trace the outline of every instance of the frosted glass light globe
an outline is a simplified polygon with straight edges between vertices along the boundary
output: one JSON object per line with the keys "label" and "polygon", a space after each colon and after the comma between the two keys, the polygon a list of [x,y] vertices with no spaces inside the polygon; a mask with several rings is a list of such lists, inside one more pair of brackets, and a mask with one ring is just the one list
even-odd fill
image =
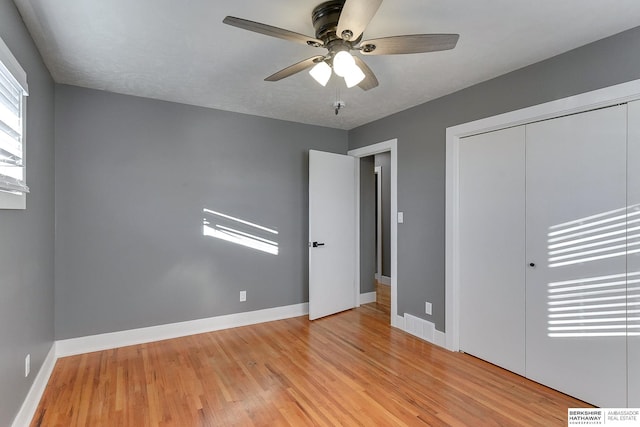
{"label": "frosted glass light globe", "polygon": [[326,62],[322,61],[315,65],[309,72],[309,73],[317,82],[325,87],[331,76],[331,68]]}
{"label": "frosted glass light globe", "polygon": [[344,77],[347,88],[350,88],[360,83],[365,77],[365,75],[361,69],[354,63],[349,71]]}
{"label": "frosted glass light globe", "polygon": [[346,51],[339,51],[333,59],[333,69],[337,76],[344,77],[350,71],[353,66],[355,66],[355,61],[351,54]]}

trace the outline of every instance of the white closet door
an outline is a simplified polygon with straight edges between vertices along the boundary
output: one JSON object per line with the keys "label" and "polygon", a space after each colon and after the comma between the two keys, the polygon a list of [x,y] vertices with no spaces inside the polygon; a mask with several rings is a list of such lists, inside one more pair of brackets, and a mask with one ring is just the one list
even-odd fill
{"label": "white closet door", "polygon": [[526,204],[527,208],[526,249],[527,263],[536,264],[526,268],[526,376],[537,381],[598,406],[609,407],[622,407],[627,405],[626,332],[625,310],[626,280],[625,236],[626,232],[626,106],[618,106],[526,125]]}
{"label": "white closet door", "polygon": [[460,262],[460,318],[459,337],[461,350],[517,373],[524,374],[525,350],[524,238],[525,232],[525,141],[524,126],[464,138],[460,144],[459,208]]}
{"label": "white closet door", "polygon": [[627,260],[628,270],[628,375],[628,407],[640,407],[640,101],[628,104],[628,204],[629,208],[628,215],[628,248],[629,252]]}

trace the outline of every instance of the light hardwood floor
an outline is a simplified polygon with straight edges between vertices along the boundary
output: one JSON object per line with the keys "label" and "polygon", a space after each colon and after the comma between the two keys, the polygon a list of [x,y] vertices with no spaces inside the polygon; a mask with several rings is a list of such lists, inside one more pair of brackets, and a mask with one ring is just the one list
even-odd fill
{"label": "light hardwood floor", "polygon": [[372,304],[312,322],[302,317],[75,356],[59,359],[31,426],[181,426],[353,426],[567,426],[567,407],[586,407],[584,403],[467,355],[444,350],[388,326],[388,315]]}
{"label": "light hardwood floor", "polygon": [[377,308],[386,313],[390,315],[390,286],[381,283],[377,281],[375,282],[376,296],[376,300]]}

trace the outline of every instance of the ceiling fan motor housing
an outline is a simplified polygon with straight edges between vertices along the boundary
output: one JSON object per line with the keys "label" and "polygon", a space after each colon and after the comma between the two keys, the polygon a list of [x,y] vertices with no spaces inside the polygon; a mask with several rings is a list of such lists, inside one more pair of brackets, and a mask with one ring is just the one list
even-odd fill
{"label": "ceiling fan motor housing", "polygon": [[357,40],[345,40],[336,34],[338,24],[345,0],[335,0],[322,3],[315,7],[312,13],[312,20],[315,31],[316,38],[322,40],[325,46],[333,56],[336,53],[341,50],[350,50],[361,40],[362,36],[360,35]]}

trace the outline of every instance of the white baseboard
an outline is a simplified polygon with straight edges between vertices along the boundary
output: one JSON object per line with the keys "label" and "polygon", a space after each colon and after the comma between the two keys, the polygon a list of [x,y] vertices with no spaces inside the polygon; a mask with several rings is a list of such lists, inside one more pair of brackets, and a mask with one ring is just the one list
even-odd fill
{"label": "white baseboard", "polygon": [[431,343],[441,347],[446,348],[446,334],[435,329],[435,324],[424,319],[405,313],[402,329],[406,332]]}
{"label": "white baseboard", "polygon": [[405,321],[403,316],[396,315],[394,318],[392,315],[391,322],[391,326],[400,329],[404,331],[405,329]]}
{"label": "white baseboard", "polygon": [[266,322],[301,316],[308,314],[308,303],[293,305],[226,315],[175,323],[135,329],[62,340],[56,342],[56,357],[61,357],[156,341],[208,332]]}
{"label": "white baseboard", "polygon": [[41,366],[23,403],[12,424],[12,427],[22,427],[29,426],[36,411],[49,379],[51,375],[57,359],[56,352],[56,345],[54,341],[51,347]]}
{"label": "white baseboard", "polygon": [[375,292],[362,293],[360,294],[359,303],[360,304],[364,304],[376,302],[376,292],[374,291]]}
{"label": "white baseboard", "polygon": [[446,333],[442,332],[438,330],[435,330],[433,344],[446,349]]}
{"label": "white baseboard", "polygon": [[381,283],[382,284],[389,286],[391,285],[391,279],[390,277],[376,274],[375,276],[377,281]]}

